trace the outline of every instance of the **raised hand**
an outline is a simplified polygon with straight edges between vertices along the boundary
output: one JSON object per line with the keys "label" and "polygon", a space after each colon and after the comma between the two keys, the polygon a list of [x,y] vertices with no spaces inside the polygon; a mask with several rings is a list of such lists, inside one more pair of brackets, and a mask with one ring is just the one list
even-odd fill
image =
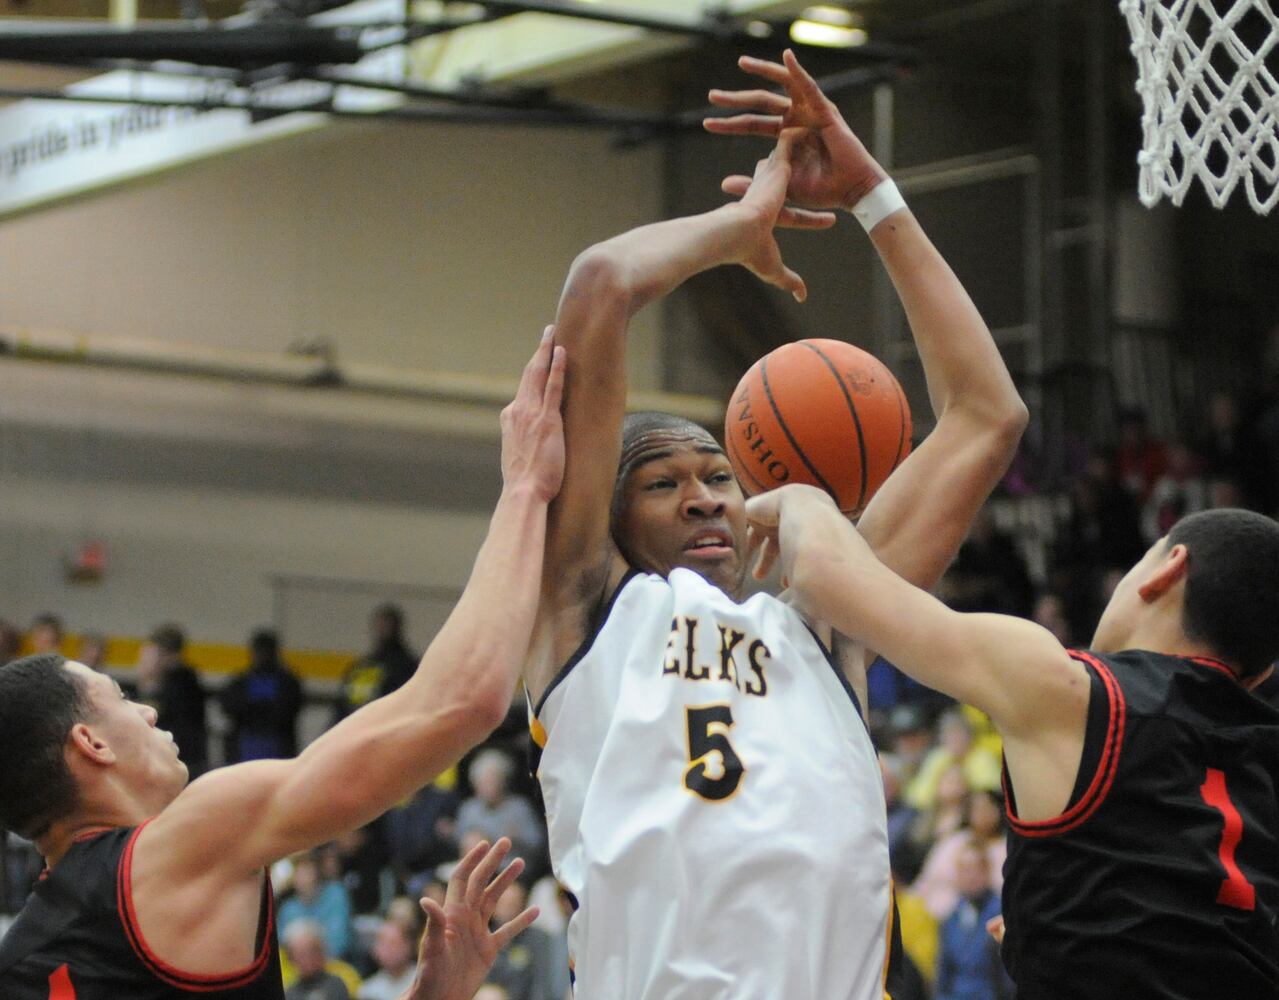
{"label": "raised hand", "polygon": [[565,456],[561,409],[566,359],[565,348],[553,345],[553,326],[548,326],[536,351],[524,370],[515,399],[501,412],[503,481],[508,488],[524,483],[531,486],[547,502],[558,494],[563,480]]}
{"label": "raised hand", "polygon": [[740,206],[753,222],[751,238],[742,243],[742,252],[735,260],[766,282],[790,291],[797,301],[803,302],[808,292],[802,278],[784,264],[774,233],[774,227],[824,228],[834,224],[834,217],[829,213],[786,208],[785,203],[791,175],[791,159],[799,130],[782,130],[778,137],[777,144],[769,157],[758,162],[754,175],[740,192]]}
{"label": "raised hand", "polygon": [[414,984],[400,1000],[470,1000],[482,984],[500,950],[534,921],[540,911],[533,906],[494,931],[490,931],[489,924],[498,900],[523,869],[523,860],[516,859],[499,875],[496,871],[512,846],[506,837],[490,847],[486,841],[478,844],[461,860],[450,878],[443,906],[425,897],[420,902],[429,920],[421,948]]}
{"label": "raised hand", "polygon": [[[798,205],[819,209],[850,208],[888,176],[848,126],[836,106],[824,94],[788,48],[783,54],[783,64],[742,56],[738,65],[746,72],[785,88],[785,96],[761,89],[737,91],[711,90],[709,96],[714,105],[743,112],[734,116],[704,119],[704,129],[715,134],[778,137],[785,130],[797,130],[787,198]],[[751,179],[737,175],[725,179],[721,187],[728,193],[741,196],[748,187]]]}

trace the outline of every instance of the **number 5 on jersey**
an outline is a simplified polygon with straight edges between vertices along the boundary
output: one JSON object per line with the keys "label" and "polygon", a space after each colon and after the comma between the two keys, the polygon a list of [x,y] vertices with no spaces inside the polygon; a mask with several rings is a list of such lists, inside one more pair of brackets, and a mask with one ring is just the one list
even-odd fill
{"label": "number 5 on jersey", "polygon": [[729,741],[729,733],[734,723],[729,703],[686,708],[688,758],[689,763],[684,772],[683,785],[695,794],[710,801],[724,801],[735,793],[746,769]]}

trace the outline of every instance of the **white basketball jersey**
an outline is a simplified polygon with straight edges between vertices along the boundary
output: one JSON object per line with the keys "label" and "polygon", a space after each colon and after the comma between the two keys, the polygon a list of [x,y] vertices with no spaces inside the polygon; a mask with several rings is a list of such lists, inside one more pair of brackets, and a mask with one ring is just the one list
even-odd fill
{"label": "white basketball jersey", "polygon": [[882,1000],[892,905],[882,782],[876,756],[850,687],[797,613],[771,596],[758,595],[740,605],[691,571],[677,568],[668,577],[633,575],[622,584],[597,631],[559,674],[537,708],[531,727],[541,748],[538,776],[545,796],[553,871],[578,904],[568,926],[577,997],[593,1000]]}

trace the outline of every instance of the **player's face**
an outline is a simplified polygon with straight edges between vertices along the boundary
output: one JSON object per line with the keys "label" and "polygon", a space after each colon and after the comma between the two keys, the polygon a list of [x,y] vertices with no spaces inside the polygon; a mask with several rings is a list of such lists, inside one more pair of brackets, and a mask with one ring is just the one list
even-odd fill
{"label": "player's face", "polygon": [[639,569],[664,575],[678,567],[689,568],[728,593],[735,594],[742,584],[745,569],[744,546],[746,531],[744,498],[727,458],[715,444],[701,439],[670,435],[656,440],[632,468],[622,485],[621,507],[617,525],[619,540],[629,561]]}
{"label": "player's face", "polygon": [[95,672],[78,662],[68,662],[65,668],[76,674],[88,694],[92,711],[86,725],[114,752],[116,770],[141,799],[154,804],[156,812],[165,807],[184,787],[188,778],[187,768],[178,757],[178,748],[169,732],[156,728],[157,715],[153,708],[127,699],[117,683],[109,676]]}

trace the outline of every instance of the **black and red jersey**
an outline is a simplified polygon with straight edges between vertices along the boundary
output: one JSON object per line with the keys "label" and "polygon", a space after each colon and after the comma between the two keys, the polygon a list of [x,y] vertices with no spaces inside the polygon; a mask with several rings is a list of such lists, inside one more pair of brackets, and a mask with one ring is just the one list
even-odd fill
{"label": "black and red jersey", "polygon": [[1080,769],[1069,807],[1058,817],[1040,822],[1020,822],[1011,786],[1005,777],[1011,831],[1002,900],[1006,929],[1002,956],[1023,1000],[1135,1000],[1268,1000],[1279,993],[1279,711],[1250,695],[1222,662],[1128,650],[1114,655],[1072,653],[1092,679],[1088,723]]}
{"label": "black and red jersey", "polygon": [[153,954],[139,930],[133,906],[129,876],[133,846],[141,827],[106,830],[78,840],[56,866],[43,877],[0,945],[0,997],[7,1000],[171,1000],[199,995],[210,1000],[281,1000],[284,996],[269,880],[264,883],[254,962],[243,970],[224,976],[193,975],[174,968]]}

